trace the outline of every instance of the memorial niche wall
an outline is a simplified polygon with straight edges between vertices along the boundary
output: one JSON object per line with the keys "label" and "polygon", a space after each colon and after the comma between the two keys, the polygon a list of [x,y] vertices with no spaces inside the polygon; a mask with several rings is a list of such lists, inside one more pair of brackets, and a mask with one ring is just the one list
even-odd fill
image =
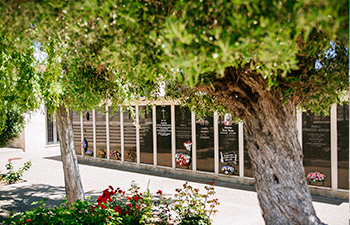
{"label": "memorial niche wall", "polygon": [[175,114],[176,148],[176,153],[175,157],[176,165],[177,168],[190,169],[192,169],[192,136],[191,127],[192,129],[191,122],[191,111],[186,107],[175,106]]}
{"label": "memorial niche wall", "polygon": [[84,143],[82,144],[83,146],[84,155],[89,156],[94,156],[94,152],[93,147],[94,146],[93,139],[93,116],[92,111],[88,111],[83,113],[83,127]]}
{"label": "memorial niche wall", "polygon": [[82,150],[81,130],[80,117],[78,113],[79,112],[73,112],[73,118],[72,122],[74,137],[74,144],[75,150],[77,155],[81,155],[82,153],[81,148]]}
{"label": "memorial niche wall", "polygon": [[140,130],[139,128],[140,146],[140,162],[142,163],[149,164],[153,164],[153,138],[152,117],[152,109],[149,107],[144,106],[140,106],[139,109],[139,122]]}
{"label": "memorial niche wall", "polygon": [[102,158],[106,158],[107,157],[107,153],[106,146],[107,148],[106,129],[106,116],[102,109],[98,109],[100,110],[96,110],[95,114],[96,128],[96,157]]}
{"label": "memorial niche wall", "polygon": [[156,109],[156,122],[157,144],[157,165],[171,167],[172,165],[172,161],[171,140],[171,107],[169,106],[157,106]]}
{"label": "memorial niche wall", "polygon": [[[254,177],[254,169],[252,164],[251,159],[249,155],[248,150],[246,146],[246,144],[244,144],[244,176],[247,177]],[[247,140],[244,135],[244,143],[247,143]]]}
{"label": "memorial niche wall", "polygon": [[231,114],[226,113],[225,116],[220,116],[218,120],[219,138],[219,173],[223,174],[232,175],[239,175],[239,158],[238,135],[238,125],[233,122]]}
{"label": "memorial niche wall", "polygon": [[124,134],[124,161],[135,162],[136,162],[136,128],[134,124],[134,118],[133,113],[137,113],[135,112],[135,108],[134,106],[132,111],[128,109],[123,112],[123,116]]}
{"label": "memorial niche wall", "polygon": [[330,157],[331,153],[330,142],[330,116],[315,115],[310,112],[305,112],[302,116],[302,142],[304,159],[303,161],[306,174],[307,175],[313,172],[318,172],[326,176],[325,182],[316,182],[308,180],[309,184],[313,185],[329,187],[331,186],[331,161]]}
{"label": "memorial niche wall", "polygon": [[108,112],[109,118],[109,130],[110,150],[110,159],[116,160],[120,160],[121,158],[121,135],[120,116],[120,110],[113,110],[109,107],[109,114]]}
{"label": "memorial niche wall", "polygon": [[349,189],[349,103],[347,102],[348,103],[343,103],[343,105],[338,105],[337,108],[337,116],[338,146],[338,188],[343,189]]}
{"label": "memorial niche wall", "polygon": [[214,172],[214,134],[213,117],[205,116],[200,119],[198,117],[196,120],[196,144],[197,166],[197,170],[201,171]]}

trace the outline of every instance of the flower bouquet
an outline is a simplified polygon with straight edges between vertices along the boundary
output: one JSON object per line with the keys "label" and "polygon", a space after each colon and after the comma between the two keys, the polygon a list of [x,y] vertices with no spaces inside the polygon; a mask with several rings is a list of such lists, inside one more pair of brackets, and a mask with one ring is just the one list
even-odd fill
{"label": "flower bouquet", "polygon": [[85,153],[86,155],[93,156],[93,152],[90,150],[86,150]]}
{"label": "flower bouquet", "polygon": [[311,173],[307,174],[307,179],[310,183],[311,181],[314,182],[324,182],[326,178],[325,174],[318,172],[309,172]]}
{"label": "flower bouquet", "polygon": [[118,160],[122,159],[121,158],[121,153],[120,152],[115,150],[116,151],[112,151],[110,154],[110,156],[111,156],[117,159]]}
{"label": "flower bouquet", "polygon": [[105,158],[106,157],[106,153],[104,149],[99,149],[98,154],[100,157]]}
{"label": "flower bouquet", "polygon": [[82,142],[82,147],[85,151],[86,152],[88,147],[88,143],[85,137]]}
{"label": "flower bouquet", "polygon": [[188,140],[189,141],[186,141],[183,143],[185,148],[187,149],[185,150],[191,151],[192,142]]}
{"label": "flower bouquet", "polygon": [[228,174],[230,172],[234,173],[235,172],[235,168],[233,166],[229,165],[226,165],[221,168],[222,170],[222,172],[223,170],[225,174]]}
{"label": "flower bouquet", "polygon": [[175,161],[177,165],[182,166],[188,166],[190,164],[191,160],[191,156],[187,154],[180,153],[176,153],[175,156]]}

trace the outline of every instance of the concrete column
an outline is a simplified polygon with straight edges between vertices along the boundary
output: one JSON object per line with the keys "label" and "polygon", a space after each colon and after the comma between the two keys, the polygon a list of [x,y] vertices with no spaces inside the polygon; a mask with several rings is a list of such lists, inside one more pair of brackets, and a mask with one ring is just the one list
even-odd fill
{"label": "concrete column", "polygon": [[192,125],[191,129],[192,137],[192,171],[195,172],[196,172],[197,168],[197,164],[196,151],[197,150],[196,147],[196,117],[195,112],[192,111],[191,114]]}
{"label": "concrete column", "polygon": [[136,116],[135,114],[136,118],[136,159],[138,166],[140,163],[140,134],[139,117],[139,105],[136,105]]}
{"label": "concrete column", "polygon": [[216,111],[214,114],[214,119],[213,117],[214,123],[214,173],[218,175],[219,173],[219,137],[218,120],[218,114]]}
{"label": "concrete column", "polygon": [[83,119],[83,115],[84,114],[80,113],[80,119],[81,131],[80,129],[81,133],[81,155],[84,156],[84,150],[82,146],[82,143],[84,139],[84,132]]}
{"label": "concrete column", "polygon": [[173,103],[171,106],[171,143],[172,149],[171,147],[172,153],[172,168],[175,169],[176,167],[175,159],[176,149],[176,139],[175,122],[175,106]]}
{"label": "concrete column", "polygon": [[157,134],[156,117],[156,106],[153,106],[152,109],[152,117],[153,133],[153,164],[155,168],[157,165]]}
{"label": "concrete column", "polygon": [[124,162],[124,132],[123,117],[123,109],[121,106],[120,111],[120,132],[121,138],[120,136],[121,140],[121,162]]}
{"label": "concrete column", "polygon": [[239,122],[238,127],[238,135],[239,153],[239,175],[240,177],[244,177],[244,135],[243,126],[243,122]]}
{"label": "concrete column", "polygon": [[109,108],[110,107],[106,106],[106,146],[107,150],[106,148],[107,160],[111,159],[110,158],[110,136],[109,121]]}
{"label": "concrete column", "polygon": [[338,159],[337,154],[338,150],[337,143],[337,108],[336,104],[333,104],[331,108],[330,119],[330,124],[331,130],[330,135],[331,135],[330,139],[331,143],[331,189],[336,190],[338,189]]}
{"label": "concrete column", "polygon": [[94,108],[92,112],[93,112],[93,157],[96,158],[97,151],[96,148],[96,111]]}

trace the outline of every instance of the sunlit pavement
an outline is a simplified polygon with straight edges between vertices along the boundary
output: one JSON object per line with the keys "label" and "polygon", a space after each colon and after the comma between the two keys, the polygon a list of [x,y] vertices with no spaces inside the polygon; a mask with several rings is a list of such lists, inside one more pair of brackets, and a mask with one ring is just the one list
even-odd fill
{"label": "sunlit pavement", "polygon": [[[64,181],[62,163],[58,160],[60,153],[57,148],[52,148],[26,153],[19,149],[5,148],[0,149],[0,170],[2,174],[6,172],[5,165],[10,157],[16,169],[22,166],[24,162],[31,160],[33,166],[23,174],[24,182],[16,184],[4,186],[0,186],[0,221],[7,217],[10,211],[23,211],[35,207],[30,204],[45,198],[50,199],[45,203],[49,206],[53,206],[58,205],[65,195],[64,188]],[[140,186],[142,191],[146,191],[148,182],[151,193],[156,193],[160,188],[165,196],[171,197],[175,193],[175,189],[181,187],[185,181],[172,178],[168,178],[101,167],[84,164],[79,164],[84,189],[87,196],[95,197],[101,193],[109,185],[127,190],[130,186],[131,182],[134,181]],[[251,191],[215,186],[216,193],[215,197],[219,198],[220,206],[216,207],[219,211],[213,218],[213,225],[242,225],[255,225],[264,224],[260,211],[256,193]],[[315,201],[313,203],[318,216],[323,222],[332,225],[338,225],[349,224],[349,203],[338,199],[314,197]],[[205,183],[189,182],[193,186],[204,191]]]}

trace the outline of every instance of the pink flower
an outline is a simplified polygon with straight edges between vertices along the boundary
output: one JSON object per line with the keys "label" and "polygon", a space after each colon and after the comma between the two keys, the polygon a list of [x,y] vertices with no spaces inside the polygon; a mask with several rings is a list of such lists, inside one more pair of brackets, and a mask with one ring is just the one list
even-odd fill
{"label": "pink flower", "polygon": [[13,159],[8,159],[8,162],[11,162],[12,160]]}

